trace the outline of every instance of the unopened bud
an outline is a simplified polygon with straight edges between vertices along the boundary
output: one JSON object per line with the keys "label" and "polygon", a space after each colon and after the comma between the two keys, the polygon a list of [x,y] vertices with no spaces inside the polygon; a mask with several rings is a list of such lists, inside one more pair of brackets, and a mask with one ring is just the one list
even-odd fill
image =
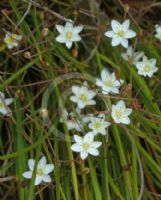
{"label": "unopened bud", "polygon": [[45,108],[41,108],[39,112],[39,113],[43,120],[44,124],[48,124],[49,123],[49,119],[48,110]]}
{"label": "unopened bud", "polygon": [[130,8],[128,4],[125,4],[124,6],[124,10],[127,14],[128,13]]}
{"label": "unopened bud", "polygon": [[49,29],[47,28],[43,28],[42,31],[42,36],[45,37],[48,35],[49,31]]}
{"label": "unopened bud", "polygon": [[30,59],[31,59],[31,53],[29,51],[25,51],[27,52],[24,52],[23,56],[25,57],[23,58]]}

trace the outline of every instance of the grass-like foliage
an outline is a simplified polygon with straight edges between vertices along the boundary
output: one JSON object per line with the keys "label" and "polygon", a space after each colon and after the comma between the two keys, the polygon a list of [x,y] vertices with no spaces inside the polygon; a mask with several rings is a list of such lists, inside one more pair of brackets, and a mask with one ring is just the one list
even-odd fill
{"label": "grass-like foliage", "polygon": [[0,5],[0,136],[0,199],[23,200],[43,199],[49,200],[161,200],[161,69],[161,27],[159,28],[159,20],[161,20],[161,4],[158,0],[151,1],[91,0],[5,0],[1,0]]}

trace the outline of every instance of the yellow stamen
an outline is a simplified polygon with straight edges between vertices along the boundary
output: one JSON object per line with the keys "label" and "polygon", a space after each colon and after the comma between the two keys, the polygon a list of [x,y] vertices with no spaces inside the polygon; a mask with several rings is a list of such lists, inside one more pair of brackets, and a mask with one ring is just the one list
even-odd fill
{"label": "yellow stamen", "polygon": [[66,32],[66,37],[67,39],[71,39],[73,35],[73,33],[71,32]]}
{"label": "yellow stamen", "polygon": [[124,31],[119,31],[117,34],[118,36],[123,38],[125,35]]}

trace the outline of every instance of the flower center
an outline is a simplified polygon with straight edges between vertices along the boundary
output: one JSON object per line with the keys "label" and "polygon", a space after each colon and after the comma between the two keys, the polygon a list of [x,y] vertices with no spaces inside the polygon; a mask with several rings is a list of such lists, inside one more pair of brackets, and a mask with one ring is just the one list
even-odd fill
{"label": "flower center", "polygon": [[44,174],[44,173],[43,169],[39,168],[40,169],[37,169],[36,175],[39,176],[43,176]]}
{"label": "flower center", "polygon": [[109,87],[113,87],[113,81],[111,80],[107,80],[105,83],[105,85]]}
{"label": "flower center", "polygon": [[85,151],[88,149],[89,145],[85,143],[84,144],[83,142],[82,147]]}
{"label": "flower center", "polygon": [[96,122],[95,124],[95,128],[98,129],[101,127],[101,123],[100,122]]}
{"label": "flower center", "polygon": [[9,44],[11,44],[15,43],[15,39],[11,36],[6,38],[6,42]]}
{"label": "flower center", "polygon": [[84,102],[87,101],[87,96],[83,94],[82,93],[79,97],[80,100]]}
{"label": "flower center", "polygon": [[149,66],[145,66],[144,68],[144,72],[149,72],[151,69],[151,67]]}
{"label": "flower center", "polygon": [[73,33],[71,32],[66,32],[66,35],[65,35],[68,40],[69,38],[69,40],[73,37]]}
{"label": "flower center", "polygon": [[119,110],[116,110],[116,116],[117,118],[121,118],[122,114],[123,113]]}
{"label": "flower center", "polygon": [[118,36],[123,38],[125,35],[124,31],[121,31],[117,32],[117,34]]}

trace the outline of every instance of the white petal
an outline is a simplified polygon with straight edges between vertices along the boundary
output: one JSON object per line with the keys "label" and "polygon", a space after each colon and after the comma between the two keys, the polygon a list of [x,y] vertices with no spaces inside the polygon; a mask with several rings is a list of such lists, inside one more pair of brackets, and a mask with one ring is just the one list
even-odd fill
{"label": "white petal", "polygon": [[121,38],[115,37],[112,39],[112,46],[116,46],[120,44],[122,40]]}
{"label": "white petal", "polygon": [[121,100],[117,103],[117,107],[119,107],[125,109],[125,102],[122,100]]}
{"label": "white petal", "polygon": [[94,148],[97,148],[101,146],[102,144],[102,142],[96,142],[98,141],[94,142],[93,142],[91,146]]}
{"label": "white petal", "polygon": [[128,108],[125,110],[126,115],[130,115],[132,113],[132,109]]}
{"label": "white petal", "polygon": [[101,72],[101,77],[103,81],[106,81],[107,79],[110,75],[110,73],[107,69],[103,69]]}
{"label": "white petal", "polygon": [[94,98],[92,97],[96,96],[96,92],[89,90],[88,92],[88,96],[91,98]]}
{"label": "white petal", "polygon": [[35,185],[37,185],[41,184],[42,180],[43,182],[43,177],[41,176],[36,176],[35,183]]}
{"label": "white petal", "polygon": [[132,38],[136,36],[136,33],[134,31],[130,30],[128,30],[125,35],[125,38],[130,39],[128,38]]}
{"label": "white petal", "polygon": [[80,87],[78,86],[72,86],[72,91],[76,96],[80,91]]}
{"label": "white petal", "polygon": [[66,22],[65,27],[66,32],[67,31],[71,31],[73,28],[73,24],[69,22]]}
{"label": "white petal", "polygon": [[34,170],[35,160],[33,159],[29,159],[28,164],[30,170],[33,171]]}
{"label": "white petal", "polygon": [[121,117],[120,122],[127,125],[128,124],[130,124],[130,119],[127,117],[123,118],[122,119]]}
{"label": "white petal", "polygon": [[82,131],[81,126],[82,125],[80,125],[76,122],[69,120],[66,121],[66,122],[68,129],[69,130],[76,129],[78,131]]}
{"label": "white petal", "polygon": [[52,164],[46,164],[44,169],[43,169],[45,174],[48,174],[54,170],[54,165]]}
{"label": "white petal", "polygon": [[112,31],[108,31],[103,34],[108,37],[113,38],[113,37],[115,33]]}
{"label": "white petal", "polygon": [[28,179],[31,179],[32,177],[32,172],[31,171],[27,171],[22,174],[23,176],[24,177]]}
{"label": "white petal", "polygon": [[6,100],[5,98],[5,103],[7,106],[11,104],[13,102],[13,98],[7,98]]}
{"label": "white petal", "polygon": [[60,25],[56,25],[56,28],[59,33],[63,33],[64,31],[64,27]]}
{"label": "white petal", "polygon": [[82,144],[82,138],[79,136],[78,135],[74,135],[74,139],[78,144]]}
{"label": "white petal", "polygon": [[0,113],[2,113],[3,115],[7,115],[12,111],[7,107],[8,108],[3,107],[5,108],[0,108]]}
{"label": "white petal", "polygon": [[121,42],[122,46],[126,48],[128,47],[128,40],[126,39],[122,39]]}
{"label": "white petal", "polygon": [[71,96],[70,99],[71,101],[76,103],[78,100],[76,96]]}
{"label": "white petal", "polygon": [[75,152],[81,152],[83,149],[81,145],[77,143],[76,143],[71,146],[71,150]]}
{"label": "white petal", "polygon": [[78,107],[81,109],[83,109],[87,104],[81,101],[78,101]]}
{"label": "white petal", "polygon": [[124,31],[128,30],[130,25],[130,20],[125,20],[122,25]]}
{"label": "white petal", "polygon": [[89,100],[88,103],[88,105],[96,105],[96,102],[93,100]]}
{"label": "white petal", "polygon": [[96,84],[97,86],[101,86],[102,88],[103,84],[103,83],[101,79],[96,79]]}
{"label": "white petal", "polygon": [[76,42],[81,40],[81,37],[79,35],[75,35],[72,39],[73,42]]}
{"label": "white petal", "polygon": [[45,175],[44,177],[43,175],[43,181],[48,183],[52,181],[50,176],[49,175]]}
{"label": "white petal", "polygon": [[111,21],[111,26],[114,32],[118,32],[119,28],[120,30],[121,25],[118,21],[114,20]]}
{"label": "white petal", "polygon": [[23,37],[22,35],[17,35],[16,38],[16,40],[21,41]]}
{"label": "white petal", "polygon": [[38,166],[43,168],[46,164],[47,161],[45,156],[43,156],[38,163]]}
{"label": "white petal", "polygon": [[66,44],[66,45],[69,50],[72,46],[72,42],[71,41],[67,41]]}
{"label": "white petal", "polygon": [[84,143],[91,144],[92,143],[94,139],[94,135],[90,132],[88,133],[84,136]]}
{"label": "white petal", "polygon": [[80,156],[82,160],[86,159],[88,155],[88,153],[83,151],[83,152],[80,153]]}
{"label": "white petal", "polygon": [[83,29],[83,26],[77,26],[75,27],[74,28],[73,33],[76,34],[80,33]]}
{"label": "white petal", "polygon": [[97,149],[93,148],[89,148],[88,150],[88,154],[89,153],[94,156],[98,156],[99,155],[99,151]]}
{"label": "white petal", "polygon": [[66,38],[65,40],[64,36],[60,35],[56,37],[56,41],[61,43],[65,43],[66,42]]}
{"label": "white petal", "polygon": [[7,47],[10,49],[14,48],[14,45],[12,44],[7,44]]}
{"label": "white petal", "polygon": [[153,66],[157,65],[156,64],[156,59],[152,59],[154,58],[150,59],[149,60],[150,64]]}

